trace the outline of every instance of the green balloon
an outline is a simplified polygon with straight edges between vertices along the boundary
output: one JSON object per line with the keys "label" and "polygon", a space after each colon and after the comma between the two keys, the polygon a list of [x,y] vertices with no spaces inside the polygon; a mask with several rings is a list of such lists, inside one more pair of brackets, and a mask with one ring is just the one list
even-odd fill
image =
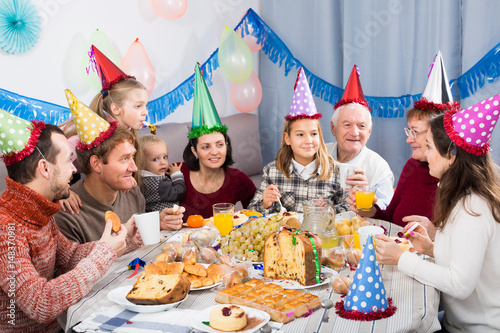
{"label": "green balloon", "polygon": [[253,67],[253,58],[249,47],[237,33],[232,29],[226,27],[222,34],[220,45],[218,52],[218,57],[219,65],[224,75],[230,80],[237,83],[246,81],[251,75]]}

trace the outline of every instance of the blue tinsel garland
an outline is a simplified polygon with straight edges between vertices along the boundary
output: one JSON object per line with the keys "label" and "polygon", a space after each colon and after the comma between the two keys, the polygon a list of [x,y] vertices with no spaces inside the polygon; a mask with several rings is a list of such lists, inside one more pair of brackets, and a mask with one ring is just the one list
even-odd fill
{"label": "blue tinsel garland", "polygon": [[[250,8],[235,29],[242,27],[241,31],[242,37],[251,33],[262,47],[262,51],[268,56],[271,61],[285,67],[285,76],[294,69],[304,65],[292,55],[292,53],[271,28]],[[60,124],[71,116],[68,108],[42,101],[18,95],[8,91],[0,89],[0,107],[26,120],[36,119],[55,124]],[[491,82],[500,77],[500,44],[498,44],[468,71],[449,83],[459,87],[461,98],[465,98],[473,94],[484,85],[486,81]],[[156,99],[149,102],[148,109],[151,121],[155,123],[164,119],[186,101],[190,100],[193,96],[194,90],[194,73],[172,91]],[[420,99],[421,94],[412,95],[408,94],[397,97],[379,97],[365,96],[372,108],[372,116],[377,117],[392,118],[404,116],[404,110]],[[304,67],[313,93],[318,97],[332,104],[332,105],[340,99],[344,90],[325,81]],[[212,72],[219,67],[217,54],[218,48],[200,67],[208,85],[212,85],[211,78]],[[0,0],[1,4],[6,0]]]}
{"label": "blue tinsel garland", "polygon": [[36,7],[28,0],[0,0],[0,48],[10,53],[16,54],[26,52],[34,46],[39,39],[41,22]]}

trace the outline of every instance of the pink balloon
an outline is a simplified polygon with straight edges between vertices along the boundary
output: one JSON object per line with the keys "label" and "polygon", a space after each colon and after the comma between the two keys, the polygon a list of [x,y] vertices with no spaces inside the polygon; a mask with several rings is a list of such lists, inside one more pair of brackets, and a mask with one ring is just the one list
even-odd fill
{"label": "pink balloon", "polygon": [[154,69],[150,60],[142,43],[140,43],[138,37],[131,45],[128,50],[121,62],[121,69],[126,73],[130,75],[135,76],[137,80],[143,84],[146,88],[149,96],[154,88],[155,82],[155,74]]}
{"label": "pink balloon", "polygon": [[[253,31],[253,29],[250,25],[248,28],[249,34],[245,35],[242,39],[247,44],[250,49],[251,52],[255,52],[261,49],[262,47],[261,45],[257,43],[258,38],[251,35]],[[241,36],[241,31],[242,27],[240,26],[237,30],[238,35]]]}
{"label": "pink balloon", "polygon": [[262,97],[262,87],[259,79],[253,70],[250,77],[245,81],[238,83],[234,82],[231,84],[230,93],[231,100],[233,104],[239,112],[247,113],[252,111],[256,109],[259,105],[261,101]]}
{"label": "pink balloon", "polygon": [[167,20],[174,20],[178,19],[183,16],[187,9],[187,0],[151,0],[153,8],[157,15]]}

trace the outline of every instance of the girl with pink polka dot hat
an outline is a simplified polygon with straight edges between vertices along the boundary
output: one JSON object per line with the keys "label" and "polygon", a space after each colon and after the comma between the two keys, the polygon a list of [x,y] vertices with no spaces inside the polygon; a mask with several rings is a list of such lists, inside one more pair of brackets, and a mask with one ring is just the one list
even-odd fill
{"label": "girl with pink polka dot hat", "polygon": [[304,69],[300,67],[294,89],[294,98],[285,122],[282,137],[281,147],[278,152],[277,159],[264,167],[262,182],[248,208],[266,214],[287,210],[297,212],[303,212],[303,201],[310,199],[324,199],[332,202],[337,212],[347,211],[348,205],[343,199],[343,192],[338,181],[335,176],[336,170],[333,159],[328,153],[325,146],[319,120],[321,116],[317,111]]}
{"label": "girl with pink polka dot hat", "polygon": [[[377,258],[380,263],[397,265],[398,269],[425,284],[429,284],[441,292],[440,308],[444,309],[443,327],[449,332],[500,332],[500,174],[489,153],[490,138],[499,118],[500,102],[500,94],[462,110],[453,110],[430,120],[430,128],[426,135],[427,149],[425,153],[428,161],[430,174],[439,179],[439,185],[436,193],[432,225],[437,229],[434,240],[429,237],[426,229],[420,225],[410,232],[409,240],[418,252],[434,258],[434,262],[427,261],[415,253],[403,252],[399,246],[386,237],[378,235],[376,244]],[[410,228],[413,223],[409,223],[406,229]]]}

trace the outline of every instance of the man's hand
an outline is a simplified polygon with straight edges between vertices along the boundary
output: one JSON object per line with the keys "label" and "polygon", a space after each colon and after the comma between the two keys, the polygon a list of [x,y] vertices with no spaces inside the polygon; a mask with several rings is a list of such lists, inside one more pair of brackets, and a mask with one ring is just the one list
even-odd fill
{"label": "man's hand", "polygon": [[185,208],[181,206],[179,208],[176,213],[174,213],[172,208],[166,208],[160,212],[160,229],[163,230],[178,230],[182,228],[183,218],[183,213],[185,212]]}
{"label": "man's hand", "polygon": [[121,256],[125,250],[126,246],[125,240],[127,236],[127,229],[122,225],[120,230],[116,233],[112,233],[112,224],[111,220],[107,220],[104,231],[101,237],[100,241],[104,242],[108,244],[117,252],[117,256]]}
{"label": "man's hand", "polygon": [[346,185],[357,186],[364,185],[368,185],[368,180],[362,168],[355,168],[354,170],[355,174],[348,176],[347,177],[346,181]]}
{"label": "man's hand", "polygon": [[139,232],[134,219],[135,214],[126,222],[125,226],[127,230],[127,236],[130,240],[131,243],[135,245],[142,245],[143,243],[142,239]]}
{"label": "man's hand", "polygon": [[71,190],[69,192],[70,194],[68,198],[59,200],[59,202],[62,211],[66,211],[66,209],[72,214],[79,214],[80,210],[80,207],[82,207],[81,199],[80,198],[76,193]]}

